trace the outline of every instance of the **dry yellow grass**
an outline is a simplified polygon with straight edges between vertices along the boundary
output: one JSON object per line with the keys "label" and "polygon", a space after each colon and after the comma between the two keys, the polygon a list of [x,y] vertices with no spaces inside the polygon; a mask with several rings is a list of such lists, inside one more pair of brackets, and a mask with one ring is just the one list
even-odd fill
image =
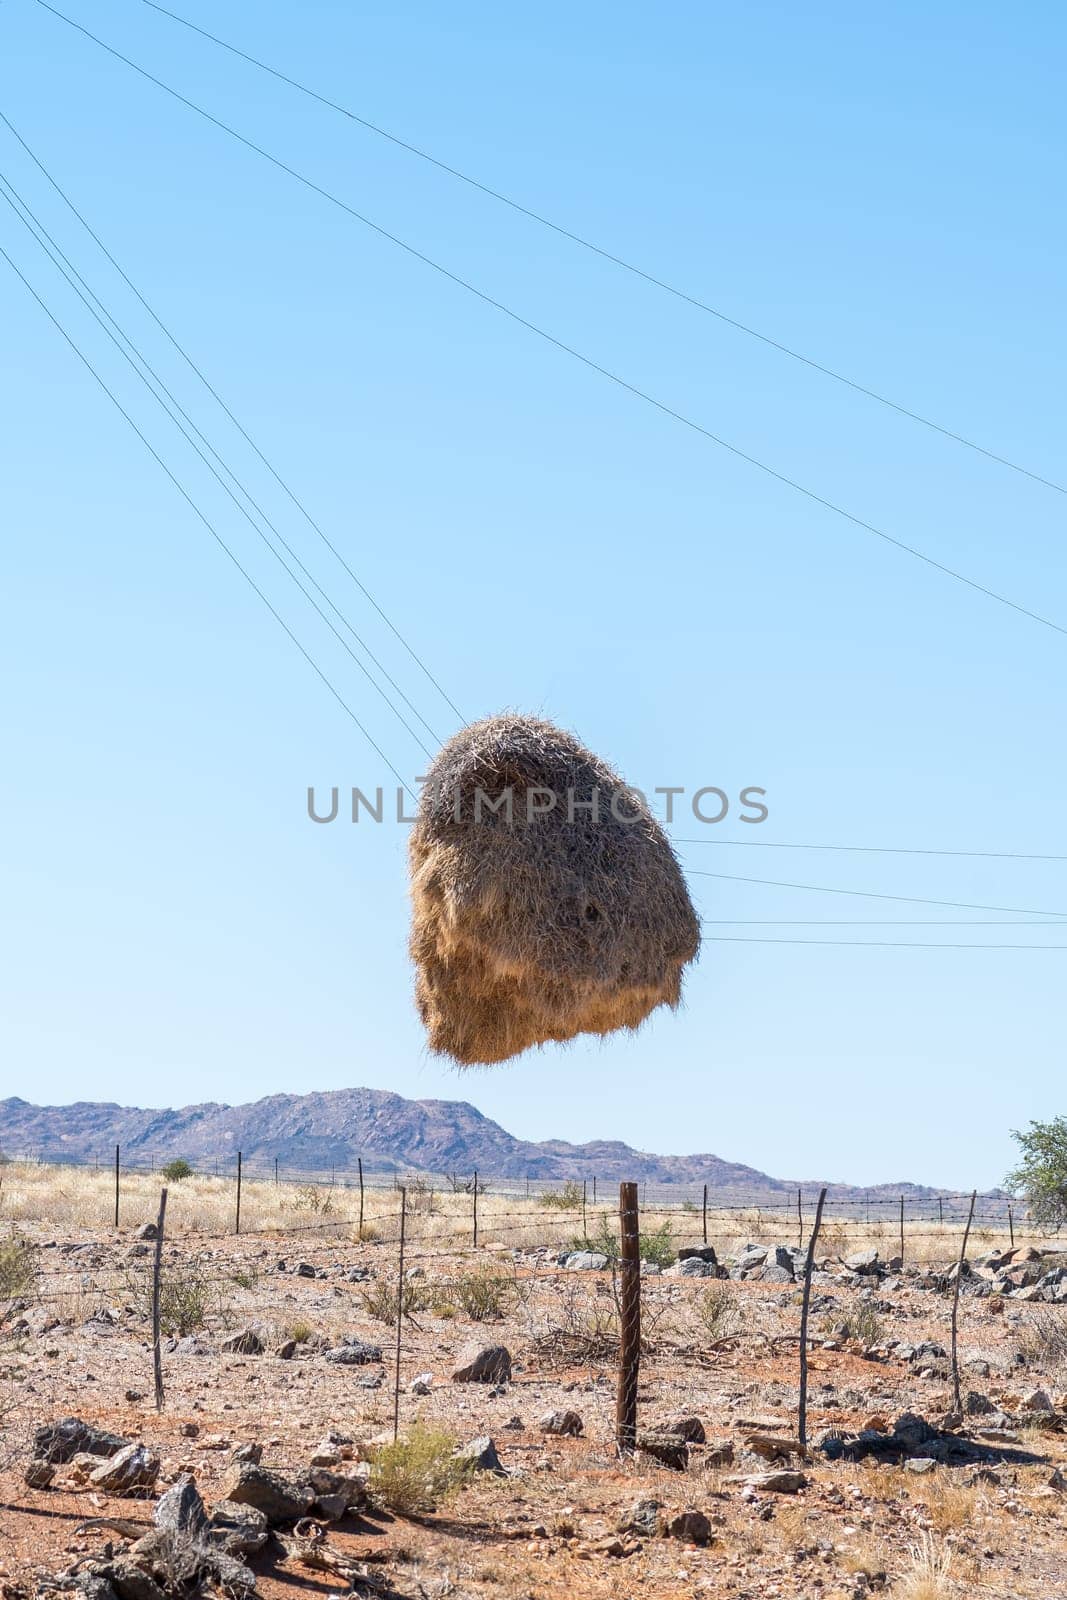
{"label": "dry yellow grass", "polygon": [[[97,1235],[112,1230],[114,1214],[114,1178],[110,1170],[32,1162],[6,1162],[0,1192],[0,1229],[37,1224]],[[246,1178],[242,1190],[242,1233],[308,1233],[312,1236],[355,1238],[359,1215],[358,1189],[345,1183],[280,1182]],[[479,1243],[483,1247],[558,1247],[584,1235],[594,1237],[603,1225],[613,1234],[617,1229],[617,1209],[611,1204],[547,1208],[533,1195],[492,1192],[478,1198]],[[227,1235],[235,1230],[235,1178],[196,1174],[168,1185],[167,1230],[170,1235]],[[417,1178],[408,1190],[408,1235],[415,1245],[460,1247],[473,1240],[473,1196]],[[798,1237],[796,1213],[752,1208],[725,1212],[708,1211],[708,1240],[722,1256],[752,1242],[785,1241]],[[817,1255],[844,1255],[874,1246],[889,1257],[899,1249],[899,1229],[884,1223],[834,1218],[825,1226]],[[121,1173],[120,1226],[127,1230],[156,1216],[163,1179],[159,1172]],[[947,1261],[958,1251],[960,1226],[915,1221],[905,1225],[905,1253],[908,1261]],[[701,1239],[701,1212],[690,1204],[643,1206],[641,1232],[650,1234],[667,1224],[672,1244],[691,1244]],[[391,1242],[398,1238],[401,1200],[398,1189],[366,1187],[364,1203],[364,1239]],[[972,1230],[969,1256],[1006,1243],[1003,1230]],[[1044,1242],[1019,1224],[1015,1235],[1017,1245]]]}
{"label": "dry yellow grass", "polygon": [[928,1533],[910,1552],[910,1563],[895,1588],[899,1600],[945,1600],[956,1591],[951,1581],[953,1574],[953,1554],[939,1545]]}

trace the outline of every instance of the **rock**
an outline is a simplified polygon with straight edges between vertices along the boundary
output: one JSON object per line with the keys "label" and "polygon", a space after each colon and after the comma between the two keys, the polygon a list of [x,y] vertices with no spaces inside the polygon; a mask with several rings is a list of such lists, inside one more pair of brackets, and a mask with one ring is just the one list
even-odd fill
{"label": "rock", "polygon": [[787,1267],[780,1265],[769,1265],[764,1268],[760,1274],[761,1281],[769,1283],[792,1283],[794,1279],[794,1273],[791,1267]]}
{"label": "rock", "polygon": [[220,1347],[223,1352],[244,1355],[260,1355],[264,1353],[265,1345],[260,1333],[254,1327],[248,1326],[223,1340]]}
{"label": "rock", "polygon": [[718,1268],[715,1263],[706,1261],[698,1257],[687,1257],[678,1261],[671,1271],[674,1275],[687,1278],[714,1278],[718,1276]]}
{"label": "rock", "polygon": [[1037,1388],[1020,1400],[1020,1410],[1048,1413],[1054,1412],[1055,1408],[1045,1389]]}
{"label": "rock", "polygon": [[522,1420],[518,1415],[513,1415],[503,1426],[504,1431],[511,1431],[520,1432],[525,1431],[525,1426]]}
{"label": "rock", "polygon": [[735,1452],[733,1442],[727,1439],[711,1441],[703,1453],[703,1464],[708,1468],[720,1468],[734,1464]]}
{"label": "rock", "polygon": [[153,1488],[160,1469],[160,1458],[144,1444],[131,1444],[126,1446],[92,1472],[89,1481],[94,1487],[108,1493],[120,1495],[131,1495]]}
{"label": "rock", "polygon": [[204,1504],[191,1474],[183,1474],[160,1498],[155,1507],[153,1518],[156,1527],[175,1533],[187,1533],[195,1540],[200,1540],[207,1530],[208,1519]]}
{"label": "rock", "polygon": [[776,1245],[769,1256],[766,1266],[781,1268],[787,1272],[791,1278],[794,1274],[794,1256],[791,1248],[781,1245]]}
{"label": "rock", "polygon": [[928,1457],[910,1457],[904,1462],[904,1466],[907,1471],[920,1475],[933,1472],[937,1465],[936,1459]]}
{"label": "rock", "polygon": [[659,1532],[662,1503],[655,1498],[644,1498],[638,1500],[625,1512],[616,1525],[617,1531],[621,1533],[632,1532],[648,1538],[654,1537]]}
{"label": "rock", "polygon": [[681,1435],[673,1432],[657,1430],[649,1430],[638,1434],[636,1442],[638,1450],[674,1470],[686,1470],[689,1460],[689,1451],[687,1443]]}
{"label": "rock", "polygon": [[316,1506],[326,1514],[336,1520],[345,1515],[348,1510],[364,1501],[366,1492],[365,1479],[361,1476],[342,1474],[323,1467],[313,1467],[308,1476],[316,1497]]}
{"label": "rock", "polygon": [[265,1513],[254,1505],[223,1500],[214,1506],[209,1523],[208,1538],[223,1551],[237,1558],[249,1557],[259,1552],[266,1543],[269,1535],[269,1523]]}
{"label": "rock", "polygon": [[475,1438],[457,1449],[454,1453],[455,1459],[469,1471],[484,1471],[505,1476],[505,1470],[499,1458],[494,1442],[490,1436],[484,1435]]}
{"label": "rock", "polygon": [[908,1449],[916,1449],[937,1439],[937,1431],[923,1417],[910,1413],[903,1413],[897,1419],[892,1428],[893,1436]]}
{"label": "rock", "polygon": [[579,1437],[583,1431],[583,1423],[581,1417],[572,1410],[556,1410],[544,1414],[539,1420],[538,1427],[542,1433],[565,1437]]}
{"label": "rock", "polygon": [[366,1365],[382,1362],[382,1351],[380,1347],[364,1342],[354,1337],[345,1339],[341,1345],[326,1351],[325,1358],[328,1362],[344,1365]]}
{"label": "rock", "polygon": [[712,1534],[711,1522],[702,1511],[690,1509],[682,1512],[670,1520],[667,1526],[667,1531],[670,1537],[689,1543],[704,1546],[710,1542]]}
{"label": "rock", "polygon": [[205,1551],[201,1561],[201,1572],[209,1575],[214,1581],[213,1587],[215,1591],[228,1597],[228,1600],[253,1600],[258,1593],[256,1577],[240,1560],[231,1553],[220,1549]]}
{"label": "rock", "polygon": [[254,1441],[248,1441],[234,1446],[230,1452],[229,1460],[234,1464],[247,1463],[258,1464],[262,1461],[263,1447],[261,1443]]}
{"label": "rock", "polygon": [[294,1274],[303,1278],[309,1278],[314,1279],[317,1275],[316,1269],[312,1264],[305,1262],[299,1262],[293,1269]]}
{"label": "rock", "polygon": [[457,1359],[457,1365],[452,1374],[452,1381],[460,1383],[505,1383],[511,1381],[512,1365],[510,1352],[502,1345],[482,1346],[475,1343],[464,1347]]}
{"label": "rock", "polygon": [[687,1443],[704,1444],[706,1436],[703,1424],[696,1416],[686,1413],[678,1413],[658,1425],[660,1431],[678,1435]]}
{"label": "rock", "polygon": [[779,1470],[750,1475],[744,1481],[746,1486],[751,1489],[777,1493],[795,1493],[807,1485],[807,1477],[803,1472],[791,1470]]}
{"label": "rock", "polygon": [[700,1246],[685,1246],[678,1249],[677,1258],[679,1262],[690,1259],[697,1259],[713,1265],[717,1263],[717,1257],[714,1248],[708,1244]]}
{"label": "rock", "polygon": [[158,1228],[156,1224],[147,1220],[134,1230],[134,1238],[139,1241],[153,1241],[157,1239],[158,1235]]}
{"label": "rock", "polygon": [[28,1488],[36,1490],[44,1490],[48,1488],[55,1476],[56,1468],[52,1462],[35,1459],[29,1462],[24,1470],[23,1481]]}
{"label": "rock", "polygon": [[293,1339],[283,1339],[274,1352],[277,1358],[281,1360],[290,1360],[295,1357],[298,1347],[297,1341]]}
{"label": "rock", "polygon": [[600,1252],[590,1251],[577,1251],[568,1255],[565,1264],[566,1270],[574,1271],[579,1270],[600,1271],[606,1269],[608,1264],[608,1257]]}
{"label": "rock", "polygon": [[258,1464],[244,1463],[225,1481],[222,1491],[223,1498],[239,1504],[252,1506],[263,1513],[269,1523],[273,1524],[296,1520],[309,1513],[315,1497],[310,1485],[304,1482],[294,1482]]}
{"label": "rock", "polygon": [[80,1452],[103,1458],[111,1457],[126,1446],[128,1441],[74,1417],[69,1417],[57,1423],[49,1424],[35,1430],[33,1442],[33,1456],[38,1459],[59,1464],[70,1462]]}
{"label": "rock", "polygon": [[[75,1591],[81,1600],[117,1600],[116,1592],[108,1577],[84,1569],[74,1580]],[[12,1588],[13,1595],[17,1592]]]}
{"label": "rock", "polygon": [[871,1248],[851,1255],[845,1258],[845,1265],[849,1271],[863,1275],[877,1273],[881,1267],[878,1249]]}
{"label": "rock", "polygon": [[118,1600],[166,1600],[165,1592],[154,1580],[151,1576],[132,1560],[118,1560],[111,1566],[109,1574],[111,1586]]}
{"label": "rock", "polygon": [[425,1396],[430,1394],[432,1385],[432,1374],[427,1372],[416,1376],[409,1384],[409,1392],[414,1395]]}
{"label": "rock", "polygon": [[993,1404],[985,1395],[972,1391],[965,1396],[963,1404],[964,1414],[968,1416],[987,1415],[995,1412],[997,1408]]}

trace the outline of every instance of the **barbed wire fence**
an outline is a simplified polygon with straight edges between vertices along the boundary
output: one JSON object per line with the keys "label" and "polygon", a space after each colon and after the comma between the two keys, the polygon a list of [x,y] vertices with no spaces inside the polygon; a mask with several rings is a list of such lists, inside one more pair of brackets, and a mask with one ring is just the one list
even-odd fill
{"label": "barbed wire fence", "polygon": [[[552,1286],[563,1309],[579,1291],[591,1305],[604,1295],[598,1314],[571,1316],[572,1325],[529,1330],[537,1356],[549,1360],[554,1349],[573,1365],[616,1370],[613,1441],[620,1454],[632,1453],[639,1438],[638,1396],[641,1361],[669,1351],[645,1305],[643,1259],[649,1259],[658,1236],[667,1251],[684,1241],[671,1230],[676,1222],[707,1250],[709,1237],[745,1236],[754,1213],[784,1237],[790,1226],[788,1209],[772,1212],[739,1202],[710,1206],[704,1190],[701,1205],[642,1208],[638,1183],[621,1183],[617,1212],[601,1186],[591,1219],[588,1191],[543,1189],[530,1205],[521,1196],[492,1194],[497,1206],[487,1215],[486,1196],[495,1187],[477,1176],[451,1180],[444,1197],[420,1174],[414,1184],[376,1189],[373,1217],[367,1211],[368,1186],[359,1184],[350,1215],[251,1224],[240,1212],[240,1189],[282,1182],[281,1165],[267,1178],[247,1178],[247,1164],[238,1159],[233,1172],[233,1224],[214,1231],[163,1232],[166,1188],[160,1196],[152,1250],[116,1265],[103,1260],[113,1245],[110,1205],[98,1237],[34,1250],[32,1285],[0,1308],[0,1343],[19,1328],[19,1311],[38,1305],[89,1320],[116,1301],[151,1325],[150,1357],[157,1410],[165,1405],[166,1334],[182,1333],[181,1320],[168,1316],[168,1292],[194,1280],[200,1296],[214,1294],[220,1307],[235,1290],[258,1291],[264,1272],[285,1270],[287,1288],[300,1281],[287,1261],[261,1269],[269,1241],[358,1247],[363,1261],[350,1304],[361,1324],[374,1317],[383,1327],[380,1356],[383,1372],[391,1368],[393,1433],[401,1431],[412,1330],[434,1301],[419,1294],[414,1276],[431,1268],[447,1294],[450,1274],[511,1255],[515,1266],[515,1288]],[[844,1204],[835,1221],[867,1229],[869,1215],[895,1235],[918,1256],[933,1246],[944,1266],[931,1283],[952,1306],[945,1319],[951,1340],[953,1377],[958,1388],[957,1327],[962,1254],[979,1217],[1013,1243],[1012,1220],[999,1209],[980,1213],[974,1192],[967,1197],[937,1196],[936,1217],[908,1214],[901,1197],[877,1195]],[[830,1256],[843,1240],[829,1237],[830,1197],[824,1188],[808,1225],[802,1189],[797,1200],[798,1253],[807,1245],[803,1265],[797,1257],[793,1296],[799,1288],[799,1328],[778,1338],[798,1341],[798,1438],[806,1448],[807,1355],[814,1342],[808,1327],[813,1275],[821,1248]],[[604,1271],[577,1274],[565,1264],[580,1249],[600,1251]],[[140,1174],[117,1163],[121,1217],[122,1176],[159,1176],[150,1169]],[[0,1236],[17,1237],[17,1227],[0,1212]],[[968,1211],[962,1219],[944,1201],[965,1197]],[[328,1268],[306,1265],[315,1281]],[[263,1245],[256,1258],[248,1254],[253,1240]]]}

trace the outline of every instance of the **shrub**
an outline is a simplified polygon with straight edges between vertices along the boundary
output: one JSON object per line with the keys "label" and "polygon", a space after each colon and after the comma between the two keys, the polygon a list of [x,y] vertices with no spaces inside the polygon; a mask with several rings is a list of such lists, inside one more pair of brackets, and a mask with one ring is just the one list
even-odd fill
{"label": "shrub", "polygon": [[729,1338],[739,1331],[742,1320],[739,1307],[734,1294],[722,1280],[713,1280],[706,1289],[698,1305],[698,1315],[703,1328],[712,1340]]}
{"label": "shrub", "polygon": [[1020,1351],[1028,1363],[1041,1369],[1056,1368],[1067,1363],[1067,1316],[1051,1308],[1035,1309],[1020,1340]]}
{"label": "shrub", "polygon": [[401,1313],[406,1319],[427,1308],[429,1301],[425,1289],[417,1282],[405,1278],[399,1294],[396,1285],[377,1278],[372,1284],[360,1290],[360,1298],[368,1314],[376,1320],[389,1324],[395,1324],[398,1316],[398,1300]]}
{"label": "shrub", "polygon": [[872,1306],[861,1303],[842,1314],[828,1314],[822,1325],[822,1331],[834,1337],[856,1341],[866,1347],[880,1344],[885,1334],[884,1325]]}
{"label": "shrub", "polygon": [[448,1434],[416,1424],[406,1437],[378,1448],[372,1461],[369,1487],[375,1499],[384,1507],[400,1515],[408,1515],[432,1510],[459,1488],[466,1475],[465,1466],[454,1456],[454,1441]]}
{"label": "shrub", "polygon": [[511,1291],[511,1280],[503,1273],[491,1266],[485,1266],[460,1275],[451,1286],[451,1292],[460,1309],[472,1320],[481,1322],[499,1320],[502,1316]]}
{"label": "shrub", "polygon": [[[618,1263],[621,1248],[619,1237],[606,1213],[600,1213],[596,1233],[574,1238],[571,1243],[572,1249],[593,1251],[605,1255],[611,1264]],[[672,1263],[676,1259],[671,1222],[665,1221],[660,1228],[639,1235],[639,1254],[641,1259],[663,1267]]]}
{"label": "shrub", "polygon": [[292,1208],[299,1211],[308,1211],[313,1214],[326,1216],[333,1213],[335,1204],[331,1186],[327,1188],[314,1183],[308,1182],[298,1187],[292,1201]]}
{"label": "shrub", "polygon": [[20,1234],[16,1233],[0,1242],[0,1299],[7,1299],[25,1295],[33,1289],[36,1278],[36,1263],[34,1249]]}
{"label": "shrub", "polygon": [[574,1211],[581,1210],[583,1202],[583,1188],[574,1180],[568,1180],[559,1191],[544,1191],[538,1198],[538,1204],[548,1209]]}
{"label": "shrub", "polygon": [[[205,1326],[209,1313],[209,1282],[197,1265],[164,1265],[160,1281],[160,1330],[168,1337],[185,1337]],[[152,1317],[153,1290],[151,1272],[143,1272],[130,1279],[129,1289],[136,1310],[141,1319],[148,1320]]]}
{"label": "shrub", "polygon": [[1006,1182],[1011,1191],[1025,1195],[1031,1217],[1040,1226],[1054,1231],[1067,1223],[1067,1117],[1058,1117],[1047,1123],[1032,1121],[1025,1132],[1013,1131],[1012,1136],[1020,1147],[1022,1158],[1018,1166],[1007,1176]]}
{"label": "shrub", "polygon": [[162,1169],[162,1177],[169,1183],[176,1183],[193,1175],[193,1169],[189,1162],[183,1158],[177,1158],[166,1164]]}

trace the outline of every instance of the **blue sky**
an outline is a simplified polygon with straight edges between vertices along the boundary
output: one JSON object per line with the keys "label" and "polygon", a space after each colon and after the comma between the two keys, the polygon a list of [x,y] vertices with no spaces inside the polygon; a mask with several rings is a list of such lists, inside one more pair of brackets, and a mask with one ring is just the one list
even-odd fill
{"label": "blue sky", "polygon": [[[461,1074],[425,1054],[406,961],[405,828],[310,824],[306,786],[390,784],[389,774],[0,259],[0,419],[5,567],[2,661],[7,697],[2,1002],[3,1091],[48,1103],[97,1098],[156,1105],[360,1084],[473,1102],[524,1137],[619,1137],[646,1149],[715,1152],[786,1176],[987,1185],[1004,1175],[1013,1125],[1062,1112],[1062,950],[871,949],[707,942],[681,1013],[659,1015],[639,1034],[526,1056],[494,1072]],[[30,2],[9,0],[0,9],[0,105],[468,716],[514,706],[560,720],[640,784],[764,786],[771,814],[761,828],[678,826],[678,836],[1063,853],[1062,638],[862,533],[579,366],[270,167]],[[783,5],[383,6],[187,1],[186,14],[384,126],[736,317],[1049,477],[1063,476],[1063,115],[1057,77],[1067,30],[1060,7]],[[1067,625],[1062,497],[896,415],[622,273],[219,51],[134,0],[69,0],[68,14],[380,224],[665,403],[936,559]],[[443,738],[457,721],[209,399],[2,125],[1,168]],[[426,763],[4,205],[0,240],[403,773]],[[1063,863],[797,852],[714,844],[681,847],[688,868],[1067,914]],[[969,914],[693,877],[694,897],[706,919],[966,918]],[[735,927],[747,936],[1067,944],[1056,928]]]}

